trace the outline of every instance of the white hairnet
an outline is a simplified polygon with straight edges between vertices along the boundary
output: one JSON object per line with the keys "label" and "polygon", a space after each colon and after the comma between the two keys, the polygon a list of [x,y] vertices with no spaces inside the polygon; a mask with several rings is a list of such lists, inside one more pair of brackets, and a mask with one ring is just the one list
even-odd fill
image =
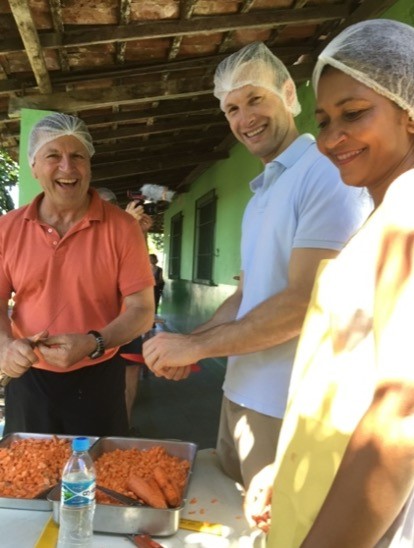
{"label": "white hairnet", "polygon": [[114,192],[108,188],[106,187],[98,187],[100,188],[96,188],[96,190],[102,200],[107,201],[111,203],[116,204],[118,203],[117,198]]}
{"label": "white hairnet", "polygon": [[41,147],[49,142],[62,136],[71,135],[78,139],[85,147],[91,158],[95,151],[90,133],[85,124],[82,120],[74,116],[60,113],[55,113],[45,117],[35,124],[30,133],[28,144],[28,157],[30,165],[33,165],[35,156]]}
{"label": "white hairnet", "polygon": [[[261,42],[255,42],[246,46],[223,60],[217,67],[214,78],[214,96],[220,100],[220,106],[222,110],[227,95],[232,91],[248,85],[262,87],[274,93],[281,98],[287,109],[295,116],[299,114],[301,110],[297,97],[294,83],[285,65]],[[288,95],[285,85],[289,80],[292,84]]]}
{"label": "white hairnet", "polygon": [[358,23],[347,28],[331,41],[320,54],[314,69],[312,81],[316,93],[320,77],[325,66],[329,64],[394,102],[403,109],[409,112],[410,116],[414,119],[414,28],[404,23],[385,19],[374,19]]}

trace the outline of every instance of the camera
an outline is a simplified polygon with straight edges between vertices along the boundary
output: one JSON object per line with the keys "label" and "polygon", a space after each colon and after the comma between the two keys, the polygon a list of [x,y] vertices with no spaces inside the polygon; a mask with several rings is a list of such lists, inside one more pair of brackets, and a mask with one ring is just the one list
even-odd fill
{"label": "camera", "polygon": [[158,210],[157,203],[151,202],[145,202],[145,196],[139,193],[131,191],[128,191],[127,194],[128,198],[137,202],[138,204],[143,206],[143,210],[145,214],[152,216],[157,214]]}
{"label": "camera", "polygon": [[158,213],[158,209],[157,204],[152,202],[147,202],[149,203],[144,203],[142,204],[143,206],[144,213],[151,216],[151,215],[155,215]]}

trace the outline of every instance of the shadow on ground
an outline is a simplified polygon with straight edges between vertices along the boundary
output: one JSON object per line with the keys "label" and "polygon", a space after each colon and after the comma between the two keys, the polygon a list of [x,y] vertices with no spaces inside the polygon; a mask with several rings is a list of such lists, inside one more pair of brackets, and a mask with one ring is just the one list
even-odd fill
{"label": "shadow on ground", "polygon": [[197,443],[199,449],[215,447],[216,442],[222,395],[222,384],[224,379],[225,367],[220,363],[214,360],[201,360],[200,365],[200,370],[193,372],[186,380],[178,381],[171,381],[156,377],[150,372],[145,376],[141,376],[138,387],[138,392],[132,412],[132,424],[141,437],[179,440]]}

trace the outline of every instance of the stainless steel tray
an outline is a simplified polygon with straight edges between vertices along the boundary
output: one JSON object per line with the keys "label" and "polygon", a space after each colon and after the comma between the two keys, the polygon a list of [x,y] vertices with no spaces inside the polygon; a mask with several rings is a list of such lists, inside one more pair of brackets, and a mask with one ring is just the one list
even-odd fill
{"label": "stainless steel tray", "polygon": [[[27,510],[37,510],[52,511],[52,504],[47,497],[48,492],[53,489],[53,485],[49,490],[45,490],[38,498],[28,498],[0,497],[0,508],[18,509]],[[0,448],[6,448],[10,446],[12,442],[27,439],[51,439],[54,437],[61,439],[68,439],[70,440],[78,436],[58,435],[51,435],[31,433],[12,433],[7,435],[0,440]],[[94,437],[88,436],[91,446],[100,438]]]}
{"label": "stainless steel tray", "polygon": [[[155,536],[169,536],[178,531],[180,514],[184,506],[198,445],[188,442],[133,438],[108,437],[99,439],[97,443],[91,448],[90,453],[94,460],[98,459],[102,454],[118,449],[130,449],[135,448],[143,450],[156,446],[162,446],[170,455],[190,461],[190,471],[184,491],[182,504],[179,508],[163,509],[157,509],[145,506],[124,506],[105,504],[97,504],[94,517],[94,531],[118,534],[131,534],[144,533]],[[56,486],[49,494],[48,499],[53,503],[53,517],[55,522],[59,524],[60,490],[60,486]]]}

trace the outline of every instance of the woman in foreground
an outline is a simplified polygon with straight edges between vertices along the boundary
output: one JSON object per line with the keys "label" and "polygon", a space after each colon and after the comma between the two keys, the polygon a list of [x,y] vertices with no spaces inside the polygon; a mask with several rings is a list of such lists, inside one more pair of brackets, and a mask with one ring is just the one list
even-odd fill
{"label": "woman in foreground", "polygon": [[[414,379],[412,313],[414,302],[414,28],[389,20],[370,20],[347,28],[328,45],[319,57],[313,78],[317,99],[316,114],[319,126],[318,147],[339,168],[344,184],[368,188],[376,210],[335,261],[321,266],[300,340],[291,382],[289,399],[273,471],[272,521],[268,541],[268,548],[333,548],[412,547],[414,543]],[[260,494],[258,484],[266,486],[262,475],[253,482],[246,499],[247,513],[258,523],[263,523],[265,502],[270,490]]]}

